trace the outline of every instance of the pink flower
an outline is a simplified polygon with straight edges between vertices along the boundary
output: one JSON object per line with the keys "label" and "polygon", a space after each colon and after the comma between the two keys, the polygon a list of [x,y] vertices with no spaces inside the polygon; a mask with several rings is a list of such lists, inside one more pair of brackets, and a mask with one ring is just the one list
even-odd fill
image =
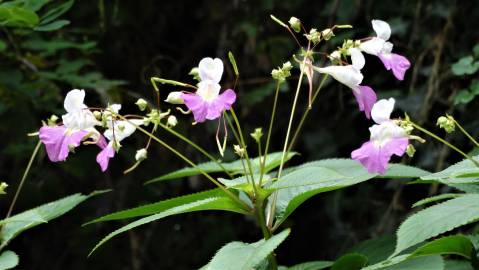
{"label": "pink flower", "polygon": [[370,173],[378,173],[383,174],[386,172],[387,166],[392,155],[402,156],[405,152],[409,143],[407,134],[404,129],[395,124],[390,118],[390,115],[393,109],[395,101],[392,97],[388,100],[380,100],[374,105],[371,111],[371,115],[374,121],[377,123],[370,128],[371,136],[369,141],[364,143],[359,149],[353,151],[351,154],[352,159],[359,161]]}
{"label": "pink flower", "polygon": [[69,132],[67,128],[63,125],[59,126],[53,126],[55,127],[45,126],[41,127],[39,131],[39,137],[43,144],[45,145],[48,157],[53,162],[65,161],[71,149],[79,146],[84,137],[88,135],[88,131],[81,130],[74,132]]}
{"label": "pink flower", "polygon": [[372,24],[373,28],[377,35],[377,37],[374,37],[369,40],[364,42],[360,44],[359,48],[363,51],[369,54],[375,55],[379,57],[387,70],[392,70],[395,77],[399,80],[403,80],[405,73],[410,66],[410,62],[403,56],[393,53],[392,52],[393,44],[390,42],[388,42],[391,34],[391,29],[388,23],[380,20],[372,20]]}

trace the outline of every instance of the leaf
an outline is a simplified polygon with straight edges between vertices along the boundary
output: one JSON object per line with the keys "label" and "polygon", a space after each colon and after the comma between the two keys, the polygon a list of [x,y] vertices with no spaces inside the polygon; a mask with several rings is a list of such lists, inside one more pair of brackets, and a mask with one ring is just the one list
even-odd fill
{"label": "leaf", "polygon": [[459,197],[463,195],[464,194],[452,193],[444,193],[446,194],[442,194],[434,196],[429,197],[418,201],[412,205],[413,208],[416,207],[431,203],[431,202],[435,202],[445,200]]}
{"label": "leaf", "polygon": [[161,213],[175,207],[188,204],[207,199],[213,199],[209,204],[203,204],[201,208],[194,211],[211,210],[223,210],[245,214],[249,213],[229,197],[221,190],[218,188],[215,189],[174,198],[125,210],[110,214],[104,216],[91,221],[83,225],[88,225],[93,223],[131,218]]}
{"label": "leaf", "polygon": [[474,270],[474,269],[469,261],[451,260],[446,260],[445,263],[445,269],[448,270]]}
{"label": "leaf", "polygon": [[471,93],[468,89],[462,89],[455,94],[454,99],[454,105],[465,104],[469,103],[470,102],[474,99],[475,95]]}
{"label": "leaf", "polygon": [[374,239],[367,240],[360,243],[354,247],[348,252],[352,253],[356,253],[361,254],[367,257],[369,264],[375,264],[385,260],[393,253],[395,248],[396,238],[394,235],[386,235],[381,237]]}
{"label": "leaf", "polygon": [[331,270],[358,270],[363,268],[367,263],[367,257],[363,255],[359,254],[351,253],[342,256],[335,261],[331,268]]}
{"label": "leaf", "polygon": [[307,262],[295,265],[288,268],[285,268],[285,270],[319,270],[328,268],[333,265],[333,262],[327,261],[314,261],[312,262]]}
{"label": "leaf", "polygon": [[42,24],[46,24],[53,21],[54,20],[69,10],[70,10],[74,3],[74,0],[70,0],[57,6],[51,9],[41,16],[41,22]]}
{"label": "leaf", "polygon": [[476,58],[479,58],[479,44],[476,44],[473,48],[473,53]]}
{"label": "leaf", "polygon": [[261,240],[257,242],[249,244],[241,242],[233,242],[229,243],[220,249],[212,259],[208,265],[202,268],[206,270],[251,270],[259,264],[284,241],[291,231],[287,229],[267,240]]}
{"label": "leaf", "polygon": [[433,206],[420,211],[406,219],[400,226],[397,232],[397,243],[394,255],[416,244],[445,232],[449,231],[460,226],[465,225],[479,219],[479,194],[467,194],[460,197]]}
{"label": "leaf", "polygon": [[420,247],[415,251],[411,255],[411,257],[425,256],[432,255],[452,255],[450,254],[461,256],[469,260],[474,249],[473,245],[469,238],[465,236],[461,235],[454,235],[440,238],[426,244]]}
{"label": "leaf", "polygon": [[29,210],[0,221],[0,225],[2,225],[2,236],[0,249],[4,247],[14,238],[24,231],[31,228],[54,219],[66,213],[82,202],[91,197],[107,191],[100,191],[98,192],[94,192],[89,195],[83,195],[79,193],[72,195],[66,197],[43,205]]}
{"label": "leaf", "polygon": [[[155,182],[176,179],[201,174],[196,168],[191,167],[187,167],[147,181],[145,184],[150,184]],[[266,173],[279,166],[281,162],[282,152],[276,152],[268,155],[265,167],[265,171]],[[222,163],[223,167],[229,172],[233,174],[238,174],[243,172],[243,168],[241,160],[237,160],[235,161],[226,163]],[[223,169],[219,165],[214,162],[207,162],[196,165],[201,169],[207,173],[223,172]],[[260,161],[259,156],[255,158],[250,160],[253,167],[253,173],[259,172],[260,165]],[[285,158],[285,162],[292,158],[297,153],[291,152]]]}
{"label": "leaf", "polygon": [[[101,246],[112,238],[122,233],[145,224],[170,216],[185,213],[199,211],[216,209],[220,207],[218,205],[224,204],[224,197],[219,196],[217,197],[206,197],[203,199],[193,200],[190,202],[187,200],[174,203],[170,202],[171,203],[170,207],[165,207],[166,210],[140,219],[130,223],[116,230],[109,234],[100,241],[91,251],[88,256],[90,256]],[[137,214],[134,210],[133,212],[121,213],[117,213],[116,218],[120,218],[129,217],[130,215]],[[150,210],[152,210],[147,208],[138,212],[141,214]],[[223,210],[228,210],[226,209],[220,209]]]}
{"label": "leaf", "polygon": [[30,10],[24,8],[13,6],[7,7],[1,4],[0,9],[0,25],[12,27],[23,27],[32,28],[39,23],[39,19],[36,13]]}
{"label": "leaf", "polygon": [[[356,161],[349,159],[326,159],[318,161],[307,163],[291,170],[270,186],[269,185],[268,189],[279,190],[276,208],[277,222],[276,220],[275,228],[281,224],[298,206],[311,197],[317,194],[350,186],[374,178],[378,174],[370,174]],[[381,177],[408,178],[412,177],[416,178],[427,174],[427,172],[419,169],[403,165],[396,169],[397,164],[391,164],[389,169],[393,172],[388,176],[388,172]]]}
{"label": "leaf", "polygon": [[[421,180],[433,180],[447,185],[452,184],[475,183],[479,183],[479,168],[474,165],[470,160],[466,159],[438,172],[427,175],[421,177]],[[477,160],[479,156],[472,157]]]}
{"label": "leaf", "polygon": [[378,269],[383,270],[444,270],[444,261],[441,256],[429,256],[425,257],[419,257],[406,260],[386,267],[375,268],[367,267],[362,270],[374,270]]}
{"label": "leaf", "polygon": [[239,73],[236,61],[234,56],[232,52],[230,51],[229,50],[228,55],[229,59],[232,66],[234,70],[235,75],[238,76],[239,74]]}
{"label": "leaf", "polygon": [[58,20],[47,24],[43,24],[38,26],[33,29],[36,31],[52,31],[57,30],[61,28],[66,25],[70,24],[70,21],[66,20]]}
{"label": "leaf", "polygon": [[0,256],[0,270],[4,270],[11,269],[17,266],[19,262],[19,258],[17,254],[12,251],[8,250],[3,252],[2,253]]}
{"label": "leaf", "polygon": [[465,57],[460,58],[457,62],[452,65],[452,73],[458,76],[475,74],[474,73],[479,69],[479,62],[474,62],[474,57],[470,55]]}

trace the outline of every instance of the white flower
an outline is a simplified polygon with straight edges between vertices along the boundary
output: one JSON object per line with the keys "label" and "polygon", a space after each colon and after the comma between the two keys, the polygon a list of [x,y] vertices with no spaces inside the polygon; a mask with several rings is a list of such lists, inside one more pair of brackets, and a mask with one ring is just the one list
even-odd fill
{"label": "white flower", "polygon": [[380,147],[384,146],[386,144],[394,138],[403,138],[407,136],[405,130],[397,125],[392,121],[385,121],[378,124],[376,124],[369,128],[371,134],[370,138],[374,145]]}
{"label": "white flower", "polygon": [[372,119],[377,123],[379,124],[383,122],[388,121],[390,120],[390,116],[394,108],[395,103],[395,99],[393,98],[389,98],[388,100],[384,99],[382,99],[376,102],[373,106],[371,112]]}
{"label": "white flower", "polygon": [[215,83],[219,83],[221,79],[223,72],[224,68],[222,60],[218,58],[213,59],[209,57],[206,57],[201,60],[198,67],[199,71],[199,76],[201,80],[202,81],[206,80],[210,80],[214,82]]}
{"label": "white flower", "polygon": [[351,61],[353,66],[354,67],[359,70],[360,70],[364,67],[365,63],[365,59],[364,56],[359,49],[355,48],[350,48],[348,51],[351,57]]}
{"label": "white flower", "polygon": [[112,123],[111,121],[107,121],[107,123],[108,129],[104,132],[104,136],[110,141],[110,143],[114,140],[118,143],[133,134],[136,129],[135,125],[138,126],[143,124],[143,120],[139,119],[134,119],[129,121],[123,120],[119,120]]}
{"label": "white flower", "polygon": [[203,80],[198,83],[198,89],[195,93],[203,99],[203,100],[208,102],[216,99],[219,95],[219,94],[221,87],[219,84],[211,80]]}
{"label": "white flower", "polygon": [[336,80],[352,89],[356,89],[363,80],[363,76],[360,71],[352,65],[340,66],[335,65],[316,69],[320,72],[328,74]]}
{"label": "white flower", "polygon": [[85,93],[86,91],[82,90],[75,89],[68,92],[65,98],[64,103],[64,107],[67,112],[66,114],[62,115],[62,119],[63,123],[68,129],[72,131],[77,130],[86,130],[92,128],[99,123],[96,119],[93,114],[84,103]]}
{"label": "white flower", "polygon": [[361,50],[369,54],[376,55],[380,53],[389,53],[392,51],[393,45],[392,43],[388,42],[391,34],[391,29],[388,23],[384,21],[380,20],[372,20],[372,25],[375,32],[377,36],[372,38],[369,40],[361,43],[359,47]]}

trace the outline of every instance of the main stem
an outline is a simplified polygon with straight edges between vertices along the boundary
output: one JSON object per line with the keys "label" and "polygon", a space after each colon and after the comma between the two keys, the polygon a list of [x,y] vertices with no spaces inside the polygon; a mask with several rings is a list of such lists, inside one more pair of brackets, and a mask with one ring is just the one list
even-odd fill
{"label": "main stem", "polygon": [[473,162],[476,167],[479,167],[479,162],[475,160],[470,156],[465,153],[455,146],[443,139],[431,132],[409,120],[409,123],[415,128],[419,130],[444,144],[462,155],[466,158],[472,162]]}
{"label": "main stem", "polygon": [[38,141],[37,145],[36,145],[28,163],[21,180],[19,185],[17,189],[6,216],[6,218],[9,218],[13,211],[13,209],[19,196],[21,190],[24,184],[28,174],[30,170],[34,160],[39,150],[41,145],[41,141]]}
{"label": "main stem", "polygon": [[[277,181],[281,178],[282,171],[284,166],[284,162],[287,152],[288,143],[295,111],[298,99],[301,86],[302,80],[304,73],[304,68],[301,68],[301,72],[299,78],[293,103],[290,115],[288,126],[281,159],[280,168],[279,166]],[[270,210],[268,216],[267,224],[271,229],[273,221],[276,206],[277,196],[277,192],[274,192]],[[303,64],[304,66],[305,62],[303,59]]]}

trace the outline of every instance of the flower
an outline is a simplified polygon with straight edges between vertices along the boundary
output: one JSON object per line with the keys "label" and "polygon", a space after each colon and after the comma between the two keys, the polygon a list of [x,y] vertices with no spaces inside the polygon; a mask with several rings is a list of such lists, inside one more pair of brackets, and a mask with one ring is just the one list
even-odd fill
{"label": "flower", "polygon": [[351,154],[352,159],[359,161],[370,173],[377,173],[384,174],[386,170],[389,161],[392,155],[402,156],[406,151],[409,143],[406,131],[389,118],[394,107],[395,101],[392,97],[388,100],[382,99],[375,103],[371,111],[371,115],[376,124],[369,128],[371,135],[369,141],[364,143],[359,149],[353,151]]}
{"label": "flower", "polygon": [[378,56],[384,65],[387,70],[392,70],[395,77],[399,80],[403,80],[405,73],[410,66],[411,65],[407,58],[403,56],[398,54],[392,53],[393,44],[390,42],[388,42],[391,34],[391,29],[388,23],[384,21],[380,20],[372,20],[372,25],[375,32],[377,36],[372,38],[371,39],[360,44],[359,49],[367,53]]}
{"label": "flower", "polygon": [[371,87],[360,85],[363,79],[363,76],[360,70],[364,67],[365,62],[364,57],[360,51],[356,48],[350,48],[348,51],[351,56],[352,64],[343,66],[337,65],[333,65],[321,68],[316,68],[317,72],[328,74],[341,83],[351,88],[359,107],[360,111],[364,111],[367,118],[369,119],[371,115],[371,109],[377,99],[376,93],[374,91]]}
{"label": "flower", "polygon": [[67,93],[64,102],[64,107],[67,113],[62,116],[63,124],[56,126],[44,126],[39,129],[39,138],[45,146],[49,159],[54,162],[65,161],[70,151],[81,144],[81,142],[89,138],[91,138],[99,145],[103,139],[99,132],[93,127],[99,123],[84,103],[85,94],[84,90],[74,89]]}
{"label": "flower", "polygon": [[[138,119],[126,120],[113,120],[111,115],[107,116],[106,123],[108,128],[104,133],[104,137],[110,142],[103,141],[100,146],[102,149],[96,158],[97,163],[99,164],[103,173],[108,167],[109,163],[109,159],[114,157],[116,152],[118,151],[121,146],[120,142],[134,133],[136,126],[143,124],[143,120]],[[118,104],[114,104],[109,107],[112,112],[117,113],[121,109],[121,105]]]}
{"label": "flower", "polygon": [[221,87],[219,84],[223,71],[223,62],[218,58],[213,59],[208,57],[201,60],[199,64],[199,76],[201,80],[198,84],[198,88],[196,93],[182,93],[181,97],[184,101],[184,103],[193,113],[195,121],[199,123],[208,120],[213,120],[219,118],[223,111],[231,109],[232,104],[236,101],[236,94],[232,89],[228,89],[220,94]]}

